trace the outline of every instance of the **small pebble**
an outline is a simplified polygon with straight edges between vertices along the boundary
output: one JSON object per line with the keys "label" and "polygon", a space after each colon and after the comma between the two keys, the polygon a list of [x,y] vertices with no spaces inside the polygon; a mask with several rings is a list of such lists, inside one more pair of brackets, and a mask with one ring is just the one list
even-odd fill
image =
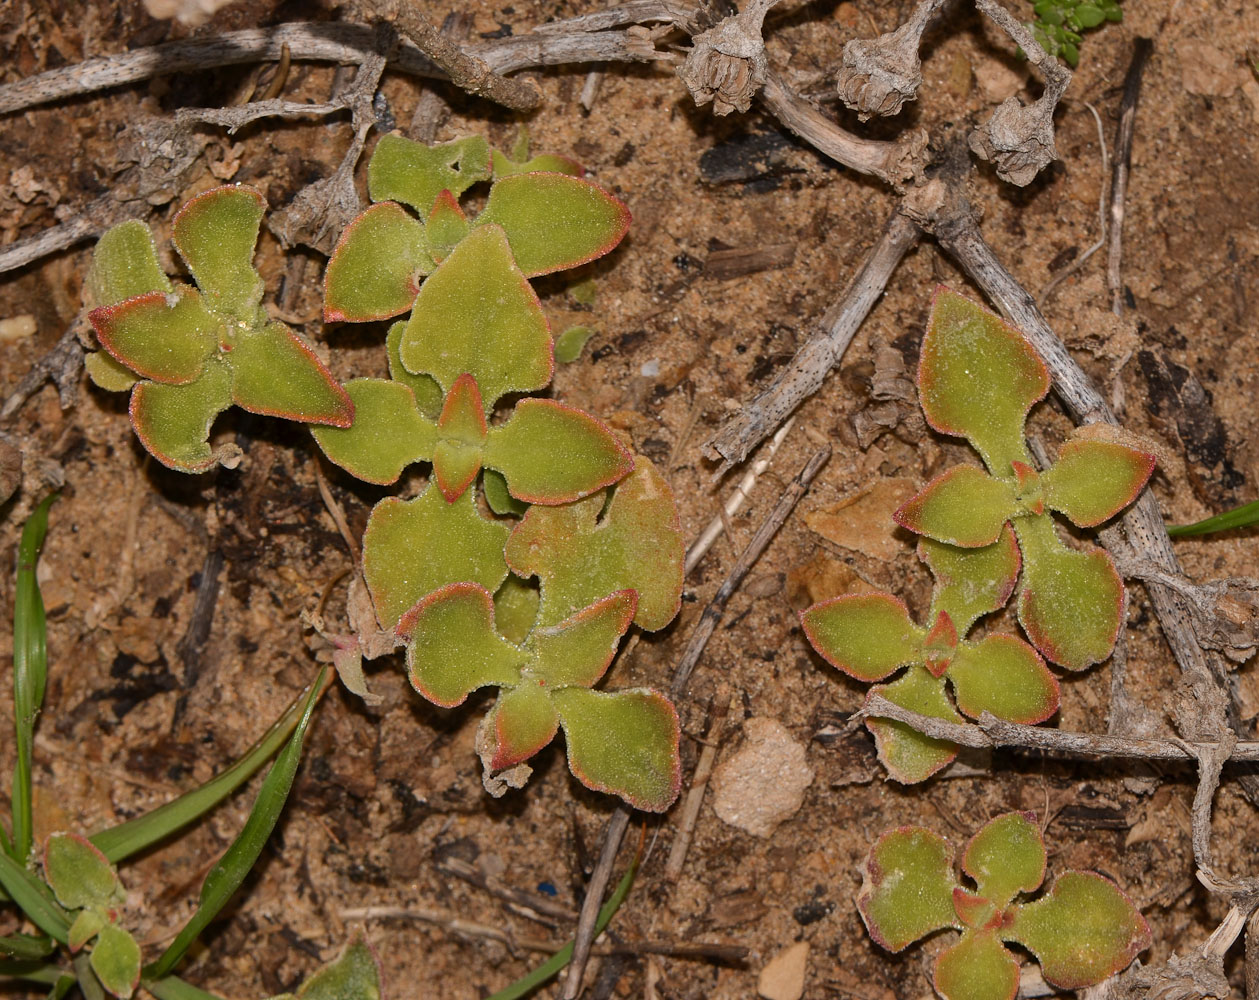
{"label": "small pebble", "polygon": [[744,725],[745,744],[739,751],[722,761],[714,771],[712,782],[714,790],[713,807],[719,818],[728,824],[760,837],[769,837],[781,823],[795,814],[803,804],[805,791],[813,779],[813,770],[807,765],[805,747],[794,740],[787,729],[778,721],[767,718],[750,718]]}
{"label": "small pebble", "polygon": [[758,995],[766,1000],[799,1000],[803,996],[809,949],[809,942],[801,941],[781,951],[772,958],[761,971],[758,982]]}
{"label": "small pebble", "polygon": [[37,325],[34,315],[24,314],[0,320],[0,342],[12,342],[32,336],[37,331]]}

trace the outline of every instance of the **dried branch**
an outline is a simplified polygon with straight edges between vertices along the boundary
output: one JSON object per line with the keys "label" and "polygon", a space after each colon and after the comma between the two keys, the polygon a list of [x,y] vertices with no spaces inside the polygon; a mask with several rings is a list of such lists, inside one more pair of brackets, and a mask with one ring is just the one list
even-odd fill
{"label": "dried branch", "polygon": [[1111,295],[1112,311],[1115,315],[1121,315],[1124,307],[1121,275],[1122,239],[1126,195],[1135,129],[1135,118],[1145,65],[1153,49],[1153,42],[1146,38],[1137,38],[1134,43],[1133,55],[1125,78],[1115,147],[1114,170],[1111,188],[1110,221],[1110,243],[1108,251],[1107,284]]}
{"label": "dried branch", "polygon": [[51,380],[57,387],[61,409],[68,409],[75,401],[83,365],[84,352],[75,332],[77,321],[66,331],[51,350],[38,360],[24,376],[0,408],[0,421],[9,420],[33,394],[40,389],[46,380]]}
{"label": "dried branch", "polygon": [[727,697],[723,689],[718,694],[711,717],[702,751],[697,762],[677,826],[677,832],[671,847],[664,873],[666,880],[675,881],[681,874],[708,783],[713,769],[718,748],[727,719],[739,696],[737,691]]}
{"label": "dried branch", "polygon": [[920,228],[897,209],[889,217],[880,235],[843,295],[823,316],[816,330],[769,386],[705,442],[704,449],[721,463],[715,475],[719,476],[746,459],[751,450],[778,427],[797,406],[820,388],[827,374],[840,360],[860,326],[884,291],[892,272],[921,236]]}
{"label": "dried branch", "polygon": [[630,808],[620,803],[613,811],[606,827],[599,859],[588,883],[574,937],[574,949],[566,974],[561,995],[564,1000],[575,1000],[579,993],[594,937],[595,926],[615,860],[629,823]]}
{"label": "dried branch", "polygon": [[496,73],[484,59],[469,54],[447,36],[442,34],[420,11],[415,5],[404,0],[365,0],[366,4],[384,21],[393,25],[428,57],[445,71],[456,86],[473,95],[482,96],[514,111],[531,111],[541,103],[542,93],[532,81],[515,81]]}

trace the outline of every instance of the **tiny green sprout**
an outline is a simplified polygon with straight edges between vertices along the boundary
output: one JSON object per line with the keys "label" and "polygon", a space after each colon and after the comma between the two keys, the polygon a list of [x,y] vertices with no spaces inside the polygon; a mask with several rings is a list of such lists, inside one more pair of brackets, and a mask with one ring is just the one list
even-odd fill
{"label": "tiny green sprout", "polygon": [[1038,42],[1052,58],[1061,56],[1072,68],[1079,63],[1079,48],[1083,32],[1097,28],[1107,21],[1122,22],[1122,11],[1117,0],[1037,0],[1033,8],[1037,19],[1028,25]]}
{"label": "tiny green sprout", "polygon": [[[891,684],[875,686],[870,691],[910,710],[954,722],[962,721],[946,692],[946,679],[959,709],[974,719],[986,712],[1013,722],[1032,724],[1044,721],[1058,710],[1059,683],[1033,648],[1013,635],[994,633],[974,642],[965,638],[977,618],[1003,607],[1013,590],[1021,565],[1013,531],[1006,525],[994,545],[969,550],[922,538],[917,552],[935,577],[929,629],[914,624],[904,603],[888,593],[841,596],[806,609],[800,616],[808,640],[829,663],[860,681],[881,681],[907,666],[905,673]],[[894,720],[868,718],[867,725],[876,739],[879,756],[892,777],[906,784],[924,780],[955,759],[957,745],[923,735]]]}
{"label": "tiny green sprout", "polygon": [[864,866],[857,908],[873,940],[894,953],[920,939],[946,927],[961,931],[961,938],[937,957],[933,978],[935,989],[946,1000],[1013,1000],[1018,990],[1020,965],[1005,943],[1019,944],[1035,957],[1047,982],[1062,989],[1079,989],[1093,985],[1124,969],[1150,942],[1149,926],[1127,895],[1110,880],[1093,872],[1069,871],[1058,876],[1049,891],[1035,900],[1016,902],[1019,897],[1037,892],[1045,878],[1047,854],[1034,813],[1010,812],[996,817],[975,834],[962,855],[962,869],[975,888],[960,883],[953,869],[953,850],[945,839],[923,827],[903,827],[884,833],[872,848]]}
{"label": "tiny green sprout", "polygon": [[95,938],[89,957],[90,966],[107,992],[124,1000],[132,996],[139,982],[141,970],[141,951],[133,936],[116,924],[118,908],[125,899],[125,893],[115,870],[103,853],[84,837],[73,833],[53,833],[47,840],[44,853],[44,877],[61,907],[76,913],[67,935],[70,951],[77,952]]}
{"label": "tiny green sprout", "polygon": [[351,941],[337,958],[323,966],[301,984],[295,993],[286,993],[270,998],[270,1000],[380,1000],[382,995],[381,972],[376,955],[360,936]]}
{"label": "tiny green sprout", "polygon": [[173,243],[198,286],[173,285],[160,266],[150,230],[138,221],[125,222],[105,232],[97,246],[87,284],[97,307],[88,315],[104,350],[87,355],[87,369],[95,384],[109,391],[131,391],[130,417],[141,442],[161,463],[183,472],[203,472],[231,453],[213,451],[207,439],[215,418],[233,403],[251,412],[346,428],[353,421],[353,403],[308,345],[282,323],[270,319],[262,305],[263,281],[251,262],[266,204],[259,192],[239,185],[208,190],[183,206],[173,221]]}
{"label": "tiny green sprout", "polygon": [[963,437],[980,453],[988,472],[968,464],[947,469],[893,514],[896,521],[909,530],[950,545],[976,549],[995,544],[1008,522],[1014,526],[1023,560],[1018,609],[1021,625],[1044,658],[1077,671],[1110,656],[1120,628],[1125,589],[1109,555],[1094,545],[1081,550],[1068,548],[1060,539],[1049,511],[1058,511],[1079,527],[1096,527],[1111,518],[1136,499],[1154,469],[1155,457],[1118,443],[1075,436],[1065,444],[1052,468],[1038,473],[1023,437],[1027,413],[1048,391],[1050,378],[1043,362],[1020,333],[972,301],[942,288],[937,291],[922,348],[918,377],[920,399],[928,423],[938,432]]}

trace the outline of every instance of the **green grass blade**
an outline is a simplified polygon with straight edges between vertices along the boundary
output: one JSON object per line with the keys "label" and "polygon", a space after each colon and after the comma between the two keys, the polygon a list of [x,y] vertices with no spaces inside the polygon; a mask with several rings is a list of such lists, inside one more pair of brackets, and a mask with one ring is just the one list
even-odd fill
{"label": "green grass blade", "polygon": [[49,888],[32,873],[7,855],[0,854],[0,882],[9,896],[35,925],[62,944],[67,943],[70,920],[64,909],[58,905]]}
{"label": "green grass blade", "polygon": [[146,979],[142,981],[143,988],[151,993],[159,1000],[222,1000],[218,996],[200,989],[176,976],[170,975],[158,980],[150,980]]}
{"label": "green grass blade", "polygon": [[77,983],[77,981],[74,976],[67,974],[61,974],[52,985],[52,987],[47,996],[47,1000],[63,1000]]}
{"label": "green grass blade", "polygon": [[[113,863],[117,863],[157,842],[203,815],[247,781],[288,739],[301,718],[312,689],[308,688],[300,692],[280,717],[243,757],[222,773],[201,786],[148,813],[92,835],[89,839]],[[321,697],[330,685],[325,682],[318,687],[316,698]]]}
{"label": "green grass blade", "polygon": [[0,960],[0,976],[36,982],[56,986],[61,978],[66,977],[65,971],[55,964],[41,961],[23,960]]}
{"label": "green grass blade", "polygon": [[300,761],[304,736],[307,729],[327,672],[324,667],[304,703],[302,715],[293,733],[268,773],[248,818],[236,839],[206,877],[201,889],[198,909],[156,963],[145,971],[147,979],[158,980],[168,975],[200,934],[226,904],[252,869],[275,826],[286,801]]}
{"label": "green grass blade", "polygon": [[0,955],[12,959],[26,961],[42,960],[54,951],[55,947],[54,943],[48,936],[38,936],[20,933],[0,938]]}
{"label": "green grass blade", "polygon": [[31,761],[34,725],[43,700],[47,676],[45,611],[36,576],[36,565],[47,530],[49,507],[56,498],[55,493],[39,504],[26,521],[20,542],[17,571],[13,644],[13,687],[16,763],[12,789],[12,814],[13,834],[9,854],[24,865],[32,849]]}
{"label": "green grass blade", "polygon": [[89,952],[81,951],[73,960],[77,983],[83,995],[85,1000],[107,1000],[103,987],[91,966]]}
{"label": "green grass blade", "polygon": [[[571,941],[540,966],[502,990],[490,996],[487,1000],[518,1000],[554,976],[571,961],[574,945]],[[600,909],[596,922],[596,936],[605,929],[629,893],[639,862],[636,858],[620,881],[612,894]]]}
{"label": "green grass blade", "polygon": [[1172,537],[1183,537],[1199,535],[1252,526],[1259,524],[1259,501],[1255,501],[1194,523],[1185,525],[1168,525],[1167,532]]}

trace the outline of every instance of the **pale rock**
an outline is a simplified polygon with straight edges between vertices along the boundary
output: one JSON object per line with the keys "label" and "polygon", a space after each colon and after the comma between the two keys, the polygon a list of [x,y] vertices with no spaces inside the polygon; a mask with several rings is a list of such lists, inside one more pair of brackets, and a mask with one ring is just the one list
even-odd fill
{"label": "pale rock", "polygon": [[794,740],[786,728],[776,720],[758,717],[749,719],[744,725],[745,745],[737,752],[720,763],[711,778],[714,791],[713,807],[719,818],[728,824],[760,837],[769,837],[781,823],[795,814],[803,804],[805,791],[813,779],[813,772],[807,763],[805,747]]}
{"label": "pale rock", "polygon": [[1226,97],[1231,95],[1242,81],[1243,75],[1234,57],[1205,42],[1191,40],[1179,43],[1176,47],[1176,55],[1180,62],[1183,86],[1189,93],[1201,96]]}
{"label": "pale rock", "polygon": [[766,1000],[799,1000],[803,996],[809,949],[809,943],[803,940],[781,951],[770,960],[761,971],[758,982],[758,995]]}
{"label": "pale rock", "polygon": [[999,103],[1015,95],[1023,86],[1026,81],[1026,74],[1012,69],[1002,62],[992,59],[984,59],[973,67],[975,81],[985,100],[991,103]]}

